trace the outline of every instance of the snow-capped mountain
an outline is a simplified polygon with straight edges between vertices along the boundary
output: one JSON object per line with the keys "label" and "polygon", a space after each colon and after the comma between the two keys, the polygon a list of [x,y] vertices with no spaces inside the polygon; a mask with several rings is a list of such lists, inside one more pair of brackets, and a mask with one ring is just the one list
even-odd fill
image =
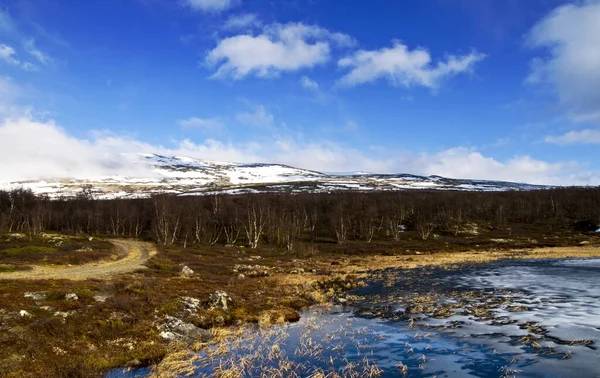
{"label": "snow-capped mountain", "polygon": [[38,194],[47,195],[54,198],[76,196],[85,188],[93,193],[94,197],[99,199],[145,197],[158,193],[171,193],[183,195],[197,195],[217,193],[235,193],[288,191],[299,192],[322,192],[342,190],[369,191],[386,191],[416,189],[457,190],[470,191],[495,191],[539,189],[543,186],[498,181],[451,179],[438,176],[419,176],[408,174],[372,174],[361,172],[345,174],[327,174],[279,164],[249,164],[211,161],[182,157],[170,157],[153,154],[126,155],[128,161],[138,165],[141,177],[108,176],[96,179],[71,178],[67,179],[44,179],[4,183],[0,183],[0,189],[8,189],[18,187],[29,188]]}

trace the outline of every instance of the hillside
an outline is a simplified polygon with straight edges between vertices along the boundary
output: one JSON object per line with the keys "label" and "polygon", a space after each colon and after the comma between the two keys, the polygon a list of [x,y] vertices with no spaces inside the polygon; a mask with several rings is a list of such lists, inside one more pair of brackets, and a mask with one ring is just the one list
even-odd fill
{"label": "hillside", "polygon": [[85,188],[93,193],[94,197],[104,199],[146,197],[156,193],[171,193],[185,195],[197,195],[221,192],[232,193],[285,191],[304,192],[322,192],[343,190],[366,191],[387,191],[417,189],[475,191],[498,191],[539,189],[543,186],[508,182],[446,178],[438,176],[420,176],[408,174],[373,174],[367,173],[337,174],[327,174],[279,164],[250,164],[212,161],[181,157],[170,157],[153,154],[126,155],[128,160],[133,160],[139,167],[140,177],[108,176],[96,179],[71,178],[67,179],[45,179],[0,183],[0,189],[6,189],[22,187],[32,189],[34,193],[47,195],[54,198],[75,196]]}

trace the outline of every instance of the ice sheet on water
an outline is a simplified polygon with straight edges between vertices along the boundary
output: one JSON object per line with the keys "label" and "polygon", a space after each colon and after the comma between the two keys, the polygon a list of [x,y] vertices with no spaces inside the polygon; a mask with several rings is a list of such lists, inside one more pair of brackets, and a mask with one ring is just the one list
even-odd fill
{"label": "ice sheet on water", "polygon": [[[536,365],[537,371],[543,370],[557,374],[561,371],[570,376],[576,371],[600,375],[600,364],[592,362],[600,360],[600,354],[596,349],[600,341],[600,259],[574,259],[566,260],[515,263],[479,269],[447,278],[447,284],[472,289],[506,289],[514,291],[511,300],[513,305],[524,305],[520,311],[510,311],[507,306],[501,306],[494,310],[496,317],[513,321],[517,324],[534,323],[545,329],[545,335],[538,339],[542,347],[566,353],[571,359],[566,363],[544,362]],[[485,334],[486,324],[466,320],[458,332],[473,335]],[[498,350],[507,351],[502,345],[502,337],[493,337],[484,342]],[[518,336],[506,326],[501,330],[490,324],[489,329],[497,329],[501,335]]]}
{"label": "ice sheet on water", "polygon": [[523,291],[527,294],[516,300],[525,303],[530,310],[523,313],[507,314],[511,316],[523,316],[540,319],[553,324],[588,324],[600,328],[600,281],[598,277],[600,273],[600,259],[576,259],[550,262],[533,263],[522,266],[507,266],[488,269],[484,269],[454,278],[456,285],[474,288],[499,288]]}
{"label": "ice sheet on water", "polygon": [[588,259],[584,259],[562,260],[555,263],[557,265],[572,267],[583,267],[596,268],[600,268],[600,259],[592,258]]}

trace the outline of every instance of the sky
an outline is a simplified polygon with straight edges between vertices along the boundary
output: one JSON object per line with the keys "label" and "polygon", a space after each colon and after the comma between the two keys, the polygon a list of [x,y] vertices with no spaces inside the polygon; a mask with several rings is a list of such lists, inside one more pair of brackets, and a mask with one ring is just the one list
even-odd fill
{"label": "sky", "polygon": [[554,185],[600,185],[600,1],[516,0],[412,0],[400,1],[270,0],[0,0],[0,182],[47,177],[86,177],[139,174],[119,153],[153,153],[225,161],[278,163],[325,172],[407,173],[462,178],[502,180]]}

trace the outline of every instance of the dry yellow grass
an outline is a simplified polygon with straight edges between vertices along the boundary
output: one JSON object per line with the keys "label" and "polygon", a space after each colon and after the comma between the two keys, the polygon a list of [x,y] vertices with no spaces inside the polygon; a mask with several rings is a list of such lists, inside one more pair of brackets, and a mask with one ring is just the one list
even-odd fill
{"label": "dry yellow grass", "polygon": [[458,264],[471,263],[477,264],[490,262],[505,259],[532,259],[555,258],[579,258],[600,257],[600,247],[594,246],[583,246],[579,247],[563,247],[543,248],[520,250],[496,251],[474,252],[460,252],[427,254],[404,256],[370,256],[363,258],[356,259],[351,262],[336,266],[337,270],[347,273],[358,273],[389,268],[393,268],[412,269],[420,267],[435,266],[453,266]]}
{"label": "dry yellow grass", "polygon": [[[286,285],[311,287],[317,282],[331,279],[331,273],[344,274],[353,274],[359,277],[364,277],[368,272],[389,268],[412,269],[420,267],[428,267],[432,266],[451,267],[466,263],[479,264],[505,259],[583,258],[600,257],[600,246],[587,245],[576,247],[563,247],[541,248],[518,250],[486,251],[478,251],[424,254],[394,256],[372,255],[364,257],[358,257],[347,261],[343,261],[338,265],[332,265],[327,261],[313,261],[314,265],[319,267],[318,271],[329,274],[278,274],[269,278],[275,285]],[[313,296],[317,303],[325,303],[327,299],[323,292],[312,292],[308,293]]]}
{"label": "dry yellow grass", "polygon": [[157,378],[168,378],[191,374],[195,370],[194,363],[198,361],[198,357],[188,349],[186,345],[181,343],[172,343],[168,346],[170,350],[161,362],[156,367],[151,376]]}

